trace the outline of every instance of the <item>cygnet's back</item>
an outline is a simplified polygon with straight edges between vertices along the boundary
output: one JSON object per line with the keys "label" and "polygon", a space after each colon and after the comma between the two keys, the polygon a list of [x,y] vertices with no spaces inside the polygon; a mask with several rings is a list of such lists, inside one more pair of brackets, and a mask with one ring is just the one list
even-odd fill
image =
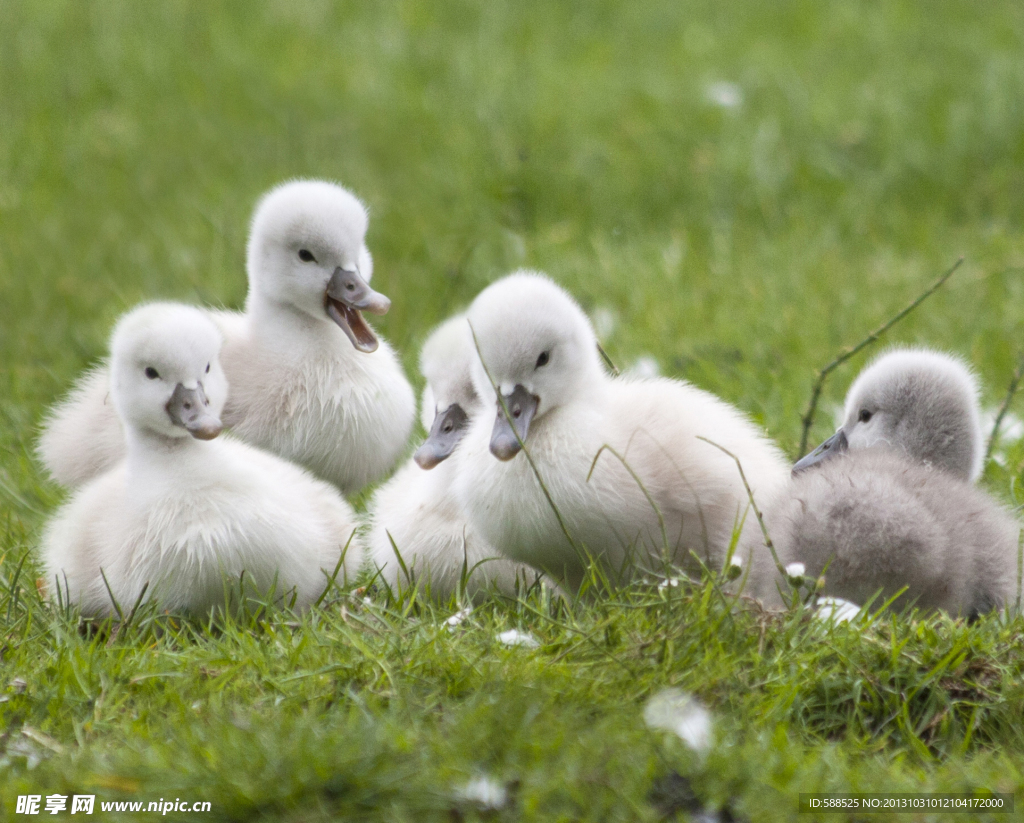
{"label": "cygnet's back", "polygon": [[[858,377],[847,396],[843,425],[828,442],[796,465],[790,485],[763,505],[767,527],[783,563],[801,562],[812,579],[825,574],[824,593],[862,604],[878,594],[877,606],[906,589],[893,605],[898,609],[912,602],[921,607],[970,617],[1003,605],[1016,595],[1017,548],[1020,526],[1011,514],[970,482],[980,471],[981,438],[975,378],[959,360],[928,350],[896,350],[883,355]],[[745,532],[744,547],[755,546],[755,559],[750,591],[775,604],[780,581],[754,526]]]}

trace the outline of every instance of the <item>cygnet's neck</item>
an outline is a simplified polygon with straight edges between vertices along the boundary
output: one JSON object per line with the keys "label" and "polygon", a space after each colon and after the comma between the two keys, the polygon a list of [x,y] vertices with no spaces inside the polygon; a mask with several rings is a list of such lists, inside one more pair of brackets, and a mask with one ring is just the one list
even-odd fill
{"label": "cygnet's neck", "polygon": [[331,348],[333,357],[356,352],[343,331],[324,313],[322,319],[314,317],[294,306],[273,300],[257,293],[250,296],[246,306],[250,332],[264,346],[281,351],[294,353],[296,349],[311,346],[321,349]]}
{"label": "cygnet's neck", "polygon": [[191,436],[177,437],[169,437],[149,429],[126,425],[127,466],[130,476],[137,477],[148,475],[154,472],[164,472],[169,465],[178,471],[186,470],[189,465],[208,457],[213,444],[197,440]]}

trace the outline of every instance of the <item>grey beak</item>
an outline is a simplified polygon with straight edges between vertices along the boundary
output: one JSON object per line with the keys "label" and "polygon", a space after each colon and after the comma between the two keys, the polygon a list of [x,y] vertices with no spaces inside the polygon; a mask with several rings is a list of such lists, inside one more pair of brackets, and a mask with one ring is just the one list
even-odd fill
{"label": "grey beak", "polygon": [[442,412],[436,413],[428,438],[414,454],[414,459],[421,468],[426,470],[431,469],[450,456],[464,435],[469,418],[466,413],[459,404],[454,403]]}
{"label": "grey beak", "polygon": [[[522,385],[517,384],[511,394],[502,396],[498,403],[497,414],[490,443],[490,450],[498,459],[506,461],[515,457],[521,449],[521,442],[525,442],[531,421],[536,412],[539,402],[538,397],[529,393]],[[502,407],[502,399],[508,410],[508,417]]]}
{"label": "grey beak", "polygon": [[324,301],[326,313],[346,334],[357,350],[369,353],[375,351],[379,344],[373,332],[362,318],[361,311],[382,315],[389,310],[391,303],[386,296],[375,291],[361,277],[358,272],[337,267],[334,272],[325,291]]}
{"label": "grey beak", "polygon": [[174,425],[184,427],[195,439],[210,440],[218,436],[223,428],[221,422],[209,409],[209,402],[200,383],[195,389],[187,389],[179,382],[166,406],[167,413]]}
{"label": "grey beak", "polygon": [[820,445],[813,451],[802,458],[792,467],[792,474],[795,475],[802,471],[835,457],[847,451],[849,444],[844,430],[840,428],[835,434]]}

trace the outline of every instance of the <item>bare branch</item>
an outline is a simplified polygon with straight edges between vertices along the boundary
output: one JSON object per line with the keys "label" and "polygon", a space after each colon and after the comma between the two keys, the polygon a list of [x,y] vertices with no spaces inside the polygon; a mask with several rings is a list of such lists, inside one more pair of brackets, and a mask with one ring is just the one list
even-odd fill
{"label": "bare branch", "polygon": [[1024,358],[1023,356],[1011,380],[1004,400],[995,418],[991,432],[989,437],[983,465],[987,463],[991,457],[1000,427],[1014,396],[1018,389],[1019,384],[1024,376]]}
{"label": "bare branch", "polygon": [[845,349],[827,365],[818,371],[807,410],[802,419],[802,431],[798,458],[806,454],[809,434],[823,387],[828,376],[831,372],[869,345],[876,341],[894,325],[905,317],[928,297],[941,287],[963,263],[964,257],[962,256],[922,293],[889,320],[872,332],[856,345]]}

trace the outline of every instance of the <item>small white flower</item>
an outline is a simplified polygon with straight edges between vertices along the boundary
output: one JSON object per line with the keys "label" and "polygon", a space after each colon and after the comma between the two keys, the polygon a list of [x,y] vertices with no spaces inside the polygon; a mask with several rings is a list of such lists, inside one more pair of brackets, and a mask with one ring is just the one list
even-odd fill
{"label": "small white flower", "polygon": [[666,688],[653,695],[646,703],[643,714],[645,723],[649,728],[667,731],[676,735],[699,755],[704,755],[711,748],[713,727],[712,718],[707,709],[695,698],[676,688]]}
{"label": "small white flower", "polygon": [[467,607],[455,613],[444,621],[444,625],[450,628],[456,627],[466,620],[470,615],[472,611],[472,607]]}
{"label": "small white flower", "polygon": [[836,597],[820,597],[817,601],[817,607],[814,614],[815,618],[826,622],[843,623],[852,621],[860,615],[860,607],[850,601]]}
{"label": "small white flower", "polygon": [[804,564],[799,562],[795,562],[785,566],[785,571],[788,578],[792,579],[802,579],[806,572],[806,568]]}
{"label": "small white flower", "polygon": [[743,564],[741,558],[734,554],[730,559],[729,565],[725,570],[725,575],[728,580],[732,581],[737,579],[742,575],[743,569]]}
{"label": "small white flower", "polygon": [[642,378],[650,378],[657,377],[660,373],[660,366],[656,358],[648,353],[637,358],[633,365],[628,368],[626,373],[631,376]]}
{"label": "small white flower", "polygon": [[499,782],[488,776],[477,776],[456,790],[457,797],[464,801],[471,802],[486,810],[499,810],[507,804],[508,796],[506,788]]}
{"label": "small white flower", "polygon": [[521,646],[528,648],[537,648],[541,645],[531,634],[513,629],[501,633],[497,635],[498,641],[508,647]]}
{"label": "small white flower", "polygon": [[678,578],[667,578],[660,581],[658,585],[658,589],[664,589],[669,587],[674,588],[679,586],[680,582]]}
{"label": "small white flower", "polygon": [[708,101],[723,108],[730,109],[736,109],[743,105],[743,91],[737,84],[726,81],[717,81],[707,85],[705,89],[705,96]]}

